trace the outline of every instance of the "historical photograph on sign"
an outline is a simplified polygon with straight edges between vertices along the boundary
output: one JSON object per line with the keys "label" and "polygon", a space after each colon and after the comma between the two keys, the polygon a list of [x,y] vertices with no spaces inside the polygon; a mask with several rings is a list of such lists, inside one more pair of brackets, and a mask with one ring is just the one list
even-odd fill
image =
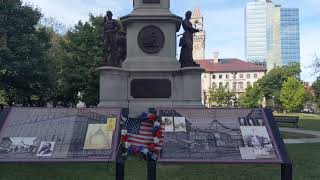
{"label": "historical photograph on sign", "polygon": [[244,117],[239,117],[239,120],[238,118],[240,126],[247,126],[246,118]]}
{"label": "historical photograph on sign", "polygon": [[258,119],[252,118],[239,117],[238,119],[240,126],[264,126],[264,122],[262,118],[256,118]]}
{"label": "historical photograph on sign", "polygon": [[258,126],[260,127],[240,127],[243,138],[244,144],[245,147],[252,148],[254,153],[256,157],[256,159],[271,159],[275,158],[275,154],[273,146],[271,140],[267,131],[266,127]]}
{"label": "historical photograph on sign", "polygon": [[48,141],[45,141],[41,142],[41,143],[37,153],[37,156],[42,157],[48,157],[52,156],[53,152],[54,152],[54,148],[55,142]]}
{"label": "historical photograph on sign", "polygon": [[254,152],[253,148],[249,147],[240,147],[240,151],[242,159],[247,160],[255,160],[256,158],[255,152]]}
{"label": "historical photograph on sign", "polygon": [[186,132],[186,121],[184,117],[174,117],[174,131],[177,132]]}
{"label": "historical photograph on sign", "polygon": [[[260,124],[264,124],[265,120],[263,114],[263,110],[253,109],[177,109],[174,111],[169,109],[160,110],[160,115],[163,115],[163,120],[167,119],[168,124],[172,125],[172,120],[171,116],[174,116],[173,123],[176,128],[176,124],[182,124],[186,127],[181,128],[177,131],[166,132],[164,137],[162,150],[160,156],[160,161],[172,160],[177,162],[190,160],[202,162],[203,161],[231,161],[271,159],[273,160],[277,159],[268,133],[266,127],[260,126]],[[252,145],[256,143],[255,137],[257,139],[258,145]],[[259,122],[259,119],[264,120]],[[171,130],[168,126],[167,129]]]}
{"label": "historical photograph on sign", "polygon": [[37,138],[35,137],[5,137],[1,140],[0,147],[0,153],[32,153],[36,151],[37,147]]}
{"label": "historical photograph on sign", "polygon": [[107,118],[107,130],[110,131],[114,131],[116,126],[116,118]]}
{"label": "historical photograph on sign", "polygon": [[84,149],[89,150],[98,150],[111,149],[112,145],[113,131],[110,131],[107,129],[105,124],[90,124],[89,123],[84,146]]}
{"label": "historical photograph on sign", "polygon": [[174,126],[173,117],[162,117],[162,122],[164,123],[165,127],[165,132],[173,132],[174,130]]}
{"label": "historical photograph on sign", "polygon": [[189,159],[198,160],[241,160],[241,156],[239,148],[242,146],[242,138],[240,130],[240,126],[237,120],[239,116],[234,117],[233,113],[226,112],[221,114],[219,117],[209,111],[212,110],[186,109],[182,109],[175,113],[174,121],[174,125],[180,124],[178,130],[181,132],[166,132],[165,134],[163,146],[161,154],[161,159],[166,159],[185,160]]}

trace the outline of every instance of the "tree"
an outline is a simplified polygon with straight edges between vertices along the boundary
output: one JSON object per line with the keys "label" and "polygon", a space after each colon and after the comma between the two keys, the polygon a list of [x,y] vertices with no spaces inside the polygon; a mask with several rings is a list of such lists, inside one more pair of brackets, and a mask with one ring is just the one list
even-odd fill
{"label": "tree", "polygon": [[20,103],[26,106],[28,105],[33,106],[43,106],[46,101],[47,95],[50,90],[50,80],[47,72],[49,68],[48,64],[47,51],[50,47],[50,40],[46,28],[37,25],[42,15],[40,11],[27,5],[22,5],[21,0],[2,0],[0,4],[0,73],[1,87],[5,92],[9,106],[14,104],[12,103]]}
{"label": "tree", "polygon": [[320,108],[320,75],[313,84],[314,91],[315,95],[315,101],[317,104],[318,108]]}
{"label": "tree", "polygon": [[[103,18],[102,16],[96,16],[90,15],[89,22],[84,23],[80,21],[78,23],[73,29],[69,30],[65,36],[59,40],[61,48],[58,48],[59,51],[57,59],[61,59],[57,63],[57,69],[59,78],[58,91],[55,97],[61,100],[65,106],[75,106],[80,99],[88,106],[96,106],[99,101],[99,77],[97,72],[95,69],[101,65],[102,55]],[[82,95],[82,99],[77,98],[79,91]]]}
{"label": "tree", "polygon": [[5,91],[1,90],[0,91],[0,105],[5,105],[7,101],[7,97],[5,93]]}
{"label": "tree", "polygon": [[246,92],[240,96],[240,106],[246,108],[256,108],[261,107],[262,103],[263,96],[261,91],[258,85],[256,84],[254,84],[253,87],[251,85],[247,87]]}
{"label": "tree", "polygon": [[313,67],[315,72],[318,73],[320,72],[320,58],[316,55],[318,54],[315,54],[313,63]]}
{"label": "tree", "polygon": [[303,85],[298,79],[293,77],[289,77],[284,83],[281,90],[280,95],[280,100],[282,103],[286,111],[291,112],[297,111],[302,109],[301,108],[303,107],[305,95],[305,89]]}
{"label": "tree", "polygon": [[214,88],[209,91],[209,99],[208,97],[209,103],[210,105],[218,107],[231,107],[233,103],[233,101],[236,95],[235,93],[230,91],[225,87],[217,87],[219,88]]}
{"label": "tree", "polygon": [[264,76],[264,77],[257,81],[257,83],[264,97],[266,98],[267,102],[267,106],[269,106],[277,110],[281,110],[283,107],[282,108],[282,103],[280,101],[280,91],[284,82],[290,77],[294,77],[298,79],[299,79],[301,71],[300,66],[299,64],[291,64],[293,65],[277,67],[273,69]]}

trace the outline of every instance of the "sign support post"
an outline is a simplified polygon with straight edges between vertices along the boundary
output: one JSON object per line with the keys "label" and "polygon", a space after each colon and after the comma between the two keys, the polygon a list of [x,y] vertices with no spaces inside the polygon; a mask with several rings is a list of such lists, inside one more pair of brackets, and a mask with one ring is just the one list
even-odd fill
{"label": "sign support post", "polygon": [[290,180],[294,179],[292,177],[293,170],[292,172],[292,164],[288,164],[290,163],[286,164],[281,164],[281,180]]}
{"label": "sign support post", "polygon": [[149,160],[147,164],[147,180],[156,180],[156,173],[157,165],[156,163],[158,162],[150,160]]}

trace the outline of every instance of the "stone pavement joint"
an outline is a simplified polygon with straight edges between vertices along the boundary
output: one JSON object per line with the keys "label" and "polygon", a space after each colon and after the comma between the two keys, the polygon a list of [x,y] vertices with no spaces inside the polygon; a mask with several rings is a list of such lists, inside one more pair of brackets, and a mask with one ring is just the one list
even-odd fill
{"label": "stone pavement joint", "polygon": [[316,143],[320,143],[320,131],[315,131],[299,129],[289,128],[280,128],[280,131],[295,133],[299,133],[304,134],[311,135],[315,136],[315,138],[311,138],[295,139],[284,139],[284,142],[287,144],[299,144]]}

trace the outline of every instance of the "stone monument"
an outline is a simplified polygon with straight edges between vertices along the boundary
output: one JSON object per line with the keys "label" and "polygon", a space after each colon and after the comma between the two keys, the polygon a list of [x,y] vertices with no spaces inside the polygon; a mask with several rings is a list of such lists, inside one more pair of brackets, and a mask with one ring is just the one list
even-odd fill
{"label": "stone monument", "polygon": [[97,69],[100,74],[100,107],[128,107],[131,113],[140,112],[148,108],[158,108],[162,107],[171,108],[197,108],[204,107],[201,102],[201,73],[204,70],[197,66],[191,66],[185,67],[180,64],[176,57],[177,51],[177,32],[180,30],[182,18],[171,13],[170,8],[170,0],[133,0],[133,11],[128,15],[120,18],[126,32],[127,47],[126,58],[121,67],[111,66],[104,66]]}

